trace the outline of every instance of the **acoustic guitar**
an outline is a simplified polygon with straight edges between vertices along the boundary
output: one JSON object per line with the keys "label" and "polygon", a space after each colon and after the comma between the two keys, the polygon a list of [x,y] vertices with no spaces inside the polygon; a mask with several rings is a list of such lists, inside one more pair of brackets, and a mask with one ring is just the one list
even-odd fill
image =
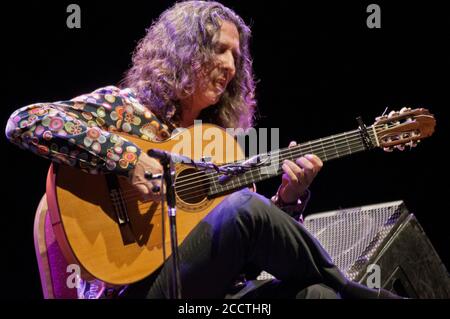
{"label": "acoustic guitar", "polygon": [[[170,240],[168,218],[164,212],[164,204],[144,200],[128,180],[113,174],[91,175],[69,166],[52,164],[48,172],[46,193],[52,225],[60,247],[69,264],[78,264],[82,270],[82,278],[89,279],[93,277],[113,285],[124,285],[138,281],[151,274],[161,266],[170,254]],[[138,145],[142,150],[157,149],[184,155],[198,161],[209,157],[218,169],[214,170],[197,169],[182,163],[175,164],[175,188],[177,207],[178,243],[182,242],[194,227],[229,194],[257,182],[282,174],[281,164],[284,159],[293,160],[310,152],[319,156],[324,162],[378,147],[390,152],[395,148],[402,150],[407,146],[413,147],[421,140],[434,134],[435,118],[426,108],[404,110],[387,116],[378,117],[372,126],[366,127],[361,123],[358,129],[300,144],[294,147],[280,149],[246,159],[240,145],[230,133],[215,125],[203,124],[201,129],[196,125],[174,135],[164,142],[151,142],[120,133],[118,134]],[[228,170],[237,167],[246,168],[234,176],[225,175]]]}

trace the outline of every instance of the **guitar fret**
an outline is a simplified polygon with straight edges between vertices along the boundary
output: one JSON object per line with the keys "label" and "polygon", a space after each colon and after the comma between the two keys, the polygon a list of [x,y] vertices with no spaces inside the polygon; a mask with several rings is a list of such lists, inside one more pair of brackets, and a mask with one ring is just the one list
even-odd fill
{"label": "guitar fret", "polygon": [[217,184],[215,180],[213,180],[213,185],[216,193],[218,191]]}
{"label": "guitar fret", "polygon": [[347,145],[348,151],[349,149],[349,154],[353,154],[352,153],[350,146],[348,142],[347,133],[345,136],[345,141]]}
{"label": "guitar fret", "polygon": [[328,160],[328,158],[324,149],[322,141],[322,138],[320,138],[319,141],[320,141],[320,145],[324,154],[324,159],[327,160]]}
{"label": "guitar fret", "polygon": [[309,149],[309,153],[314,153],[313,148],[312,150],[311,142],[308,142]]}
{"label": "guitar fret", "polygon": [[234,183],[234,179],[231,179],[231,184],[233,187],[237,187],[236,186]]}
{"label": "guitar fret", "polygon": [[337,157],[338,158],[340,157],[339,153],[337,149],[334,136],[330,137],[332,138],[333,144]]}

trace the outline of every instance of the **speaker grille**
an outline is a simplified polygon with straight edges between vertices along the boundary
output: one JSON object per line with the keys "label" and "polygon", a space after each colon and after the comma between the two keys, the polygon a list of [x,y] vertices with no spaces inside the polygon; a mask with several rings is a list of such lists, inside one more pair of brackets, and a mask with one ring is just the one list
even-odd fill
{"label": "speaker grille", "polygon": [[407,211],[402,201],[385,203],[347,209],[312,215],[305,219],[305,226],[319,241],[330,255],[334,262],[346,275],[350,280],[357,280],[366,268],[371,258],[398,222],[403,213],[406,218]]}
{"label": "speaker grille", "polygon": [[[305,218],[304,225],[319,241],[328,253],[334,262],[346,275],[350,280],[357,280],[362,277],[371,258],[381,246],[381,245],[401,219],[407,216],[407,211],[403,201],[396,201],[385,203],[332,211],[311,215]],[[273,276],[263,271],[257,279],[266,279],[273,278]]]}

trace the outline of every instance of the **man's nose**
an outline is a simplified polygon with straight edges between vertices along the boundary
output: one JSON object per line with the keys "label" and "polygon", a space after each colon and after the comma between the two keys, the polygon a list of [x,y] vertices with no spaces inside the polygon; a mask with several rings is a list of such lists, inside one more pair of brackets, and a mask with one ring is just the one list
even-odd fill
{"label": "man's nose", "polygon": [[225,54],[223,61],[222,62],[222,66],[227,72],[230,79],[233,77],[234,77],[236,71],[235,67],[235,63],[233,54],[229,51]]}

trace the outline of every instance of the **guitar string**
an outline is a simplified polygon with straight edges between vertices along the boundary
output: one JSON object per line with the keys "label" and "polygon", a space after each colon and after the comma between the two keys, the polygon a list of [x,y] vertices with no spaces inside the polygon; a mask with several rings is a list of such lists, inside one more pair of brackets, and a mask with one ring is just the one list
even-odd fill
{"label": "guitar string", "polygon": [[[323,143],[320,145],[320,149],[316,150],[312,149],[318,145],[313,146],[306,143],[288,148],[273,151],[268,154],[259,154],[262,156],[266,155],[273,159],[279,157],[286,157],[293,154],[299,154],[298,151],[302,151],[304,154],[311,153],[313,154],[321,151],[325,153],[333,152],[333,153],[346,148],[350,148],[350,147],[363,141],[358,137],[354,137],[350,138],[342,139],[338,141]],[[178,183],[195,180],[195,178],[190,178],[203,172],[196,172],[188,175],[177,178]],[[240,161],[245,162],[248,158]],[[189,179],[185,177],[189,175]],[[295,157],[294,155],[290,157]]]}
{"label": "guitar string", "polygon": [[[312,149],[312,148],[322,144],[323,147],[327,147],[333,143],[339,138],[339,143],[335,145],[339,145],[341,143],[347,142],[343,140],[342,137],[346,137],[349,142],[353,142],[355,139],[360,139],[360,133],[358,130],[333,135],[329,137],[314,140],[310,142],[306,142],[301,144],[297,144],[296,146],[289,148],[285,148],[278,150],[280,152],[288,151],[293,150],[296,148],[306,147],[307,146]],[[239,161],[234,162],[235,163],[243,162],[249,159],[244,159]],[[259,155],[268,155],[266,153]],[[231,162],[226,164],[234,164]],[[274,153],[277,152],[275,149]]]}
{"label": "guitar string", "polygon": [[[184,195],[182,198],[184,201],[188,202],[193,200],[196,198],[205,198],[207,197],[207,193],[203,192],[197,195],[193,195],[197,192],[194,192],[190,194],[188,198],[187,199]],[[150,203],[150,205],[147,201],[145,202],[140,203],[142,204],[138,204],[137,203],[138,207],[143,208],[149,207],[153,204]],[[362,151],[365,148],[361,148]],[[224,191],[225,194],[228,191]],[[244,187],[244,185],[241,186]]]}
{"label": "guitar string", "polygon": [[[334,143],[326,142],[321,145],[321,149],[332,149],[340,146],[343,144],[352,144],[355,140],[360,140],[360,137],[356,137],[352,134],[354,136],[347,136],[347,138],[336,141],[335,139]],[[305,149],[309,148],[312,152],[315,146],[320,143],[313,143],[306,145],[307,143],[302,144],[294,146],[294,147],[277,150],[270,153],[273,158],[273,154],[278,154],[283,155],[296,150],[297,149]],[[191,173],[177,178],[178,183],[187,181],[191,181],[196,175],[204,176],[204,171],[200,170],[196,170],[195,173]],[[234,162],[234,163],[243,162],[249,159],[244,159],[239,161]],[[233,162],[225,164],[228,165],[233,164]],[[266,154],[259,154],[263,156]]]}
{"label": "guitar string", "polygon": [[[347,138],[331,145],[327,142],[328,146],[320,147],[322,148],[312,153],[320,154],[319,152],[325,153],[321,157],[326,158],[326,153],[331,150],[338,153],[340,149],[341,150],[348,150],[356,145],[358,145],[362,142],[360,137],[354,137],[352,138]],[[205,176],[211,176],[216,175],[217,177],[217,172],[213,171],[209,173],[206,173],[202,171],[198,172],[196,171],[195,173],[187,174],[190,178],[189,179],[179,177],[175,183],[175,186],[180,185],[177,187],[184,187],[195,184],[201,182],[205,180]],[[272,152],[271,160],[275,160],[285,155],[290,153],[291,157],[294,157],[301,154],[301,152],[306,152],[308,147],[312,152],[312,147],[309,145],[301,144],[290,148],[286,148],[281,150]],[[131,190],[129,191],[123,191],[122,194],[126,196],[130,193],[135,193],[137,190]],[[198,181],[186,185],[186,182],[196,180]],[[199,178],[191,178],[193,176],[199,176]],[[257,169],[262,167],[254,167]],[[340,145],[345,144],[342,146]]]}
{"label": "guitar string", "polygon": [[[185,198],[187,202],[188,201],[189,201],[191,195],[196,193],[200,191],[204,193],[204,192],[201,188],[201,186],[209,185],[213,179],[213,182],[216,186],[216,179],[221,175],[211,176],[216,174],[215,172],[211,174],[213,175],[204,176],[206,177],[201,181],[203,182],[207,182],[201,185],[197,185],[194,187],[188,189],[180,190],[176,187],[178,195],[180,192],[184,192],[183,194],[183,198]],[[133,199],[138,199],[142,197],[141,192],[140,194],[138,190],[134,191],[134,190],[130,192],[134,192],[136,194],[129,196],[124,196],[125,201],[129,201]],[[353,151],[355,153],[363,150],[365,149],[364,145],[359,148],[354,148]],[[279,165],[270,165],[272,166],[267,166],[268,169],[273,168],[279,170]],[[236,186],[232,184],[227,184],[232,186],[232,188],[237,188],[242,186],[244,185]],[[190,191],[190,190],[194,190],[195,191],[191,192],[186,193],[186,191]],[[258,168],[254,168],[253,171],[260,169]],[[279,175],[280,174],[275,174],[271,177],[275,177],[275,175]],[[253,172],[250,169],[248,172]],[[249,181],[248,184],[251,184],[251,181]]]}
{"label": "guitar string", "polygon": [[[273,152],[280,158],[282,154],[291,153],[290,156],[294,157],[301,154],[306,148],[306,144],[312,144],[307,146],[312,150],[311,145],[318,144],[326,140],[332,139],[336,139],[337,136],[345,137],[346,141],[342,142],[335,143],[335,140],[332,146],[320,147],[323,149],[315,152],[318,156],[320,153],[324,153],[319,157],[324,157],[326,160],[326,154],[329,149],[334,149],[336,153],[337,157],[339,157],[339,150],[346,149],[350,150],[350,154],[352,151],[349,149],[355,145],[355,143],[347,143],[350,141],[354,141],[355,138],[348,139],[349,136],[360,135],[355,139],[359,140],[359,144],[361,143],[360,130],[352,131],[351,132],[343,133],[326,138],[317,140],[315,143],[306,143],[282,150]],[[199,191],[204,193],[202,189],[198,190],[199,187],[210,184],[211,178],[209,177],[213,177],[213,180],[220,176],[215,171],[210,174],[206,174],[203,172],[199,172],[202,176],[201,178],[197,178],[197,182],[185,184],[187,183],[180,183],[182,182],[186,182],[186,180],[181,182],[178,179],[175,185],[180,184],[177,188],[177,193],[183,193],[183,197],[190,195]],[[128,200],[135,196],[128,197],[126,193],[135,193],[138,198],[142,196],[139,192],[135,190],[127,191],[122,193],[123,197]],[[204,181],[208,182],[200,185],[195,185],[196,191],[186,193],[186,192],[193,188],[187,187]],[[262,167],[256,167],[247,171],[251,174],[254,179],[253,172],[257,170]],[[357,152],[364,149],[366,147],[362,147],[359,151],[359,149],[352,152]],[[343,143],[347,144],[343,147],[338,146]],[[268,169],[274,165],[266,166],[264,167]],[[231,183],[232,188],[236,188],[236,186]],[[216,181],[213,181],[214,185],[217,187]],[[322,143],[323,146],[330,143]],[[190,175],[198,174],[198,171],[195,173]],[[299,150],[295,151],[294,151],[296,147]],[[280,165],[276,164],[275,163],[275,167]],[[276,171],[280,170],[279,166]],[[298,151],[302,151],[298,155]],[[184,189],[180,189],[180,187],[184,187]],[[369,133],[371,128],[368,128]],[[239,187],[243,185],[238,185],[237,187]],[[385,126],[384,124],[380,126]],[[333,156],[335,154],[330,154]],[[195,180],[191,178],[190,180]],[[277,156],[273,156],[272,158]],[[248,182],[251,183],[251,181]]]}
{"label": "guitar string", "polygon": [[[326,155],[331,149],[331,152],[341,150],[355,145],[355,142],[362,141],[359,131],[351,131],[353,132],[343,133],[326,138],[317,140],[315,143],[306,143],[300,144],[290,148],[285,148],[271,153],[271,158],[277,158],[272,155],[279,155],[279,157],[283,156],[289,153],[295,154],[299,154],[294,152],[297,149],[301,151],[303,150],[305,154],[309,151],[316,154],[322,150],[326,161]],[[195,180],[192,176],[200,176],[202,180],[205,175],[204,171],[199,170],[194,173],[191,173],[177,178],[176,184],[185,183],[183,182]],[[313,147],[318,146],[316,145],[321,144],[321,150],[313,150]],[[322,143],[328,139],[336,139],[331,142]],[[338,141],[335,136],[341,136]],[[249,159],[245,159],[240,161],[243,162]],[[373,131],[369,133],[373,135]],[[342,135],[346,135],[344,139]],[[209,175],[212,175],[216,172],[214,172]],[[259,155],[265,155],[264,153]]]}
{"label": "guitar string", "polygon": [[[277,151],[273,151],[272,154],[285,154],[291,152],[297,148],[301,150],[309,148],[311,151],[311,153],[314,153],[313,148],[317,146],[317,145],[321,145],[321,149],[325,150],[335,149],[339,146],[343,144],[352,144],[356,140],[361,140],[360,134],[359,130],[352,131],[338,134],[326,138],[314,140],[314,141],[303,143],[290,148],[285,148]],[[187,180],[191,181],[196,179],[196,175],[201,181],[205,175],[204,171],[198,170],[193,173],[187,174],[185,176],[181,176],[177,178],[176,184],[184,183]],[[372,129],[373,125],[367,129],[373,135]],[[235,163],[243,162],[249,159],[244,159],[239,161],[233,162]],[[227,165],[234,164],[232,162],[225,164]],[[384,125],[378,125],[379,127]],[[265,155],[264,153],[259,155]]]}
{"label": "guitar string", "polygon": [[[195,178],[186,179],[182,180],[178,179],[175,183],[175,186],[181,187],[185,187],[190,186],[196,184],[205,180],[205,177],[212,176],[216,177],[220,175],[215,171],[208,172],[200,172],[200,174],[197,172],[189,174],[199,176]],[[351,143],[344,143],[347,145],[341,146],[337,146],[327,147],[322,150],[318,150],[313,152],[326,160],[326,153],[331,150],[338,155],[339,151],[346,150],[347,152],[353,147],[361,145],[362,142],[358,141]],[[303,148],[294,149],[293,147],[285,151],[279,152],[274,152],[272,156],[270,157],[271,161],[276,161],[280,158],[287,154],[292,157],[297,157],[304,153],[305,149]],[[135,190],[131,190],[129,191],[123,191],[122,194],[127,195],[131,192],[135,192]],[[261,168],[261,166],[249,169],[249,171]],[[273,165],[269,166],[262,166],[270,169]]]}

